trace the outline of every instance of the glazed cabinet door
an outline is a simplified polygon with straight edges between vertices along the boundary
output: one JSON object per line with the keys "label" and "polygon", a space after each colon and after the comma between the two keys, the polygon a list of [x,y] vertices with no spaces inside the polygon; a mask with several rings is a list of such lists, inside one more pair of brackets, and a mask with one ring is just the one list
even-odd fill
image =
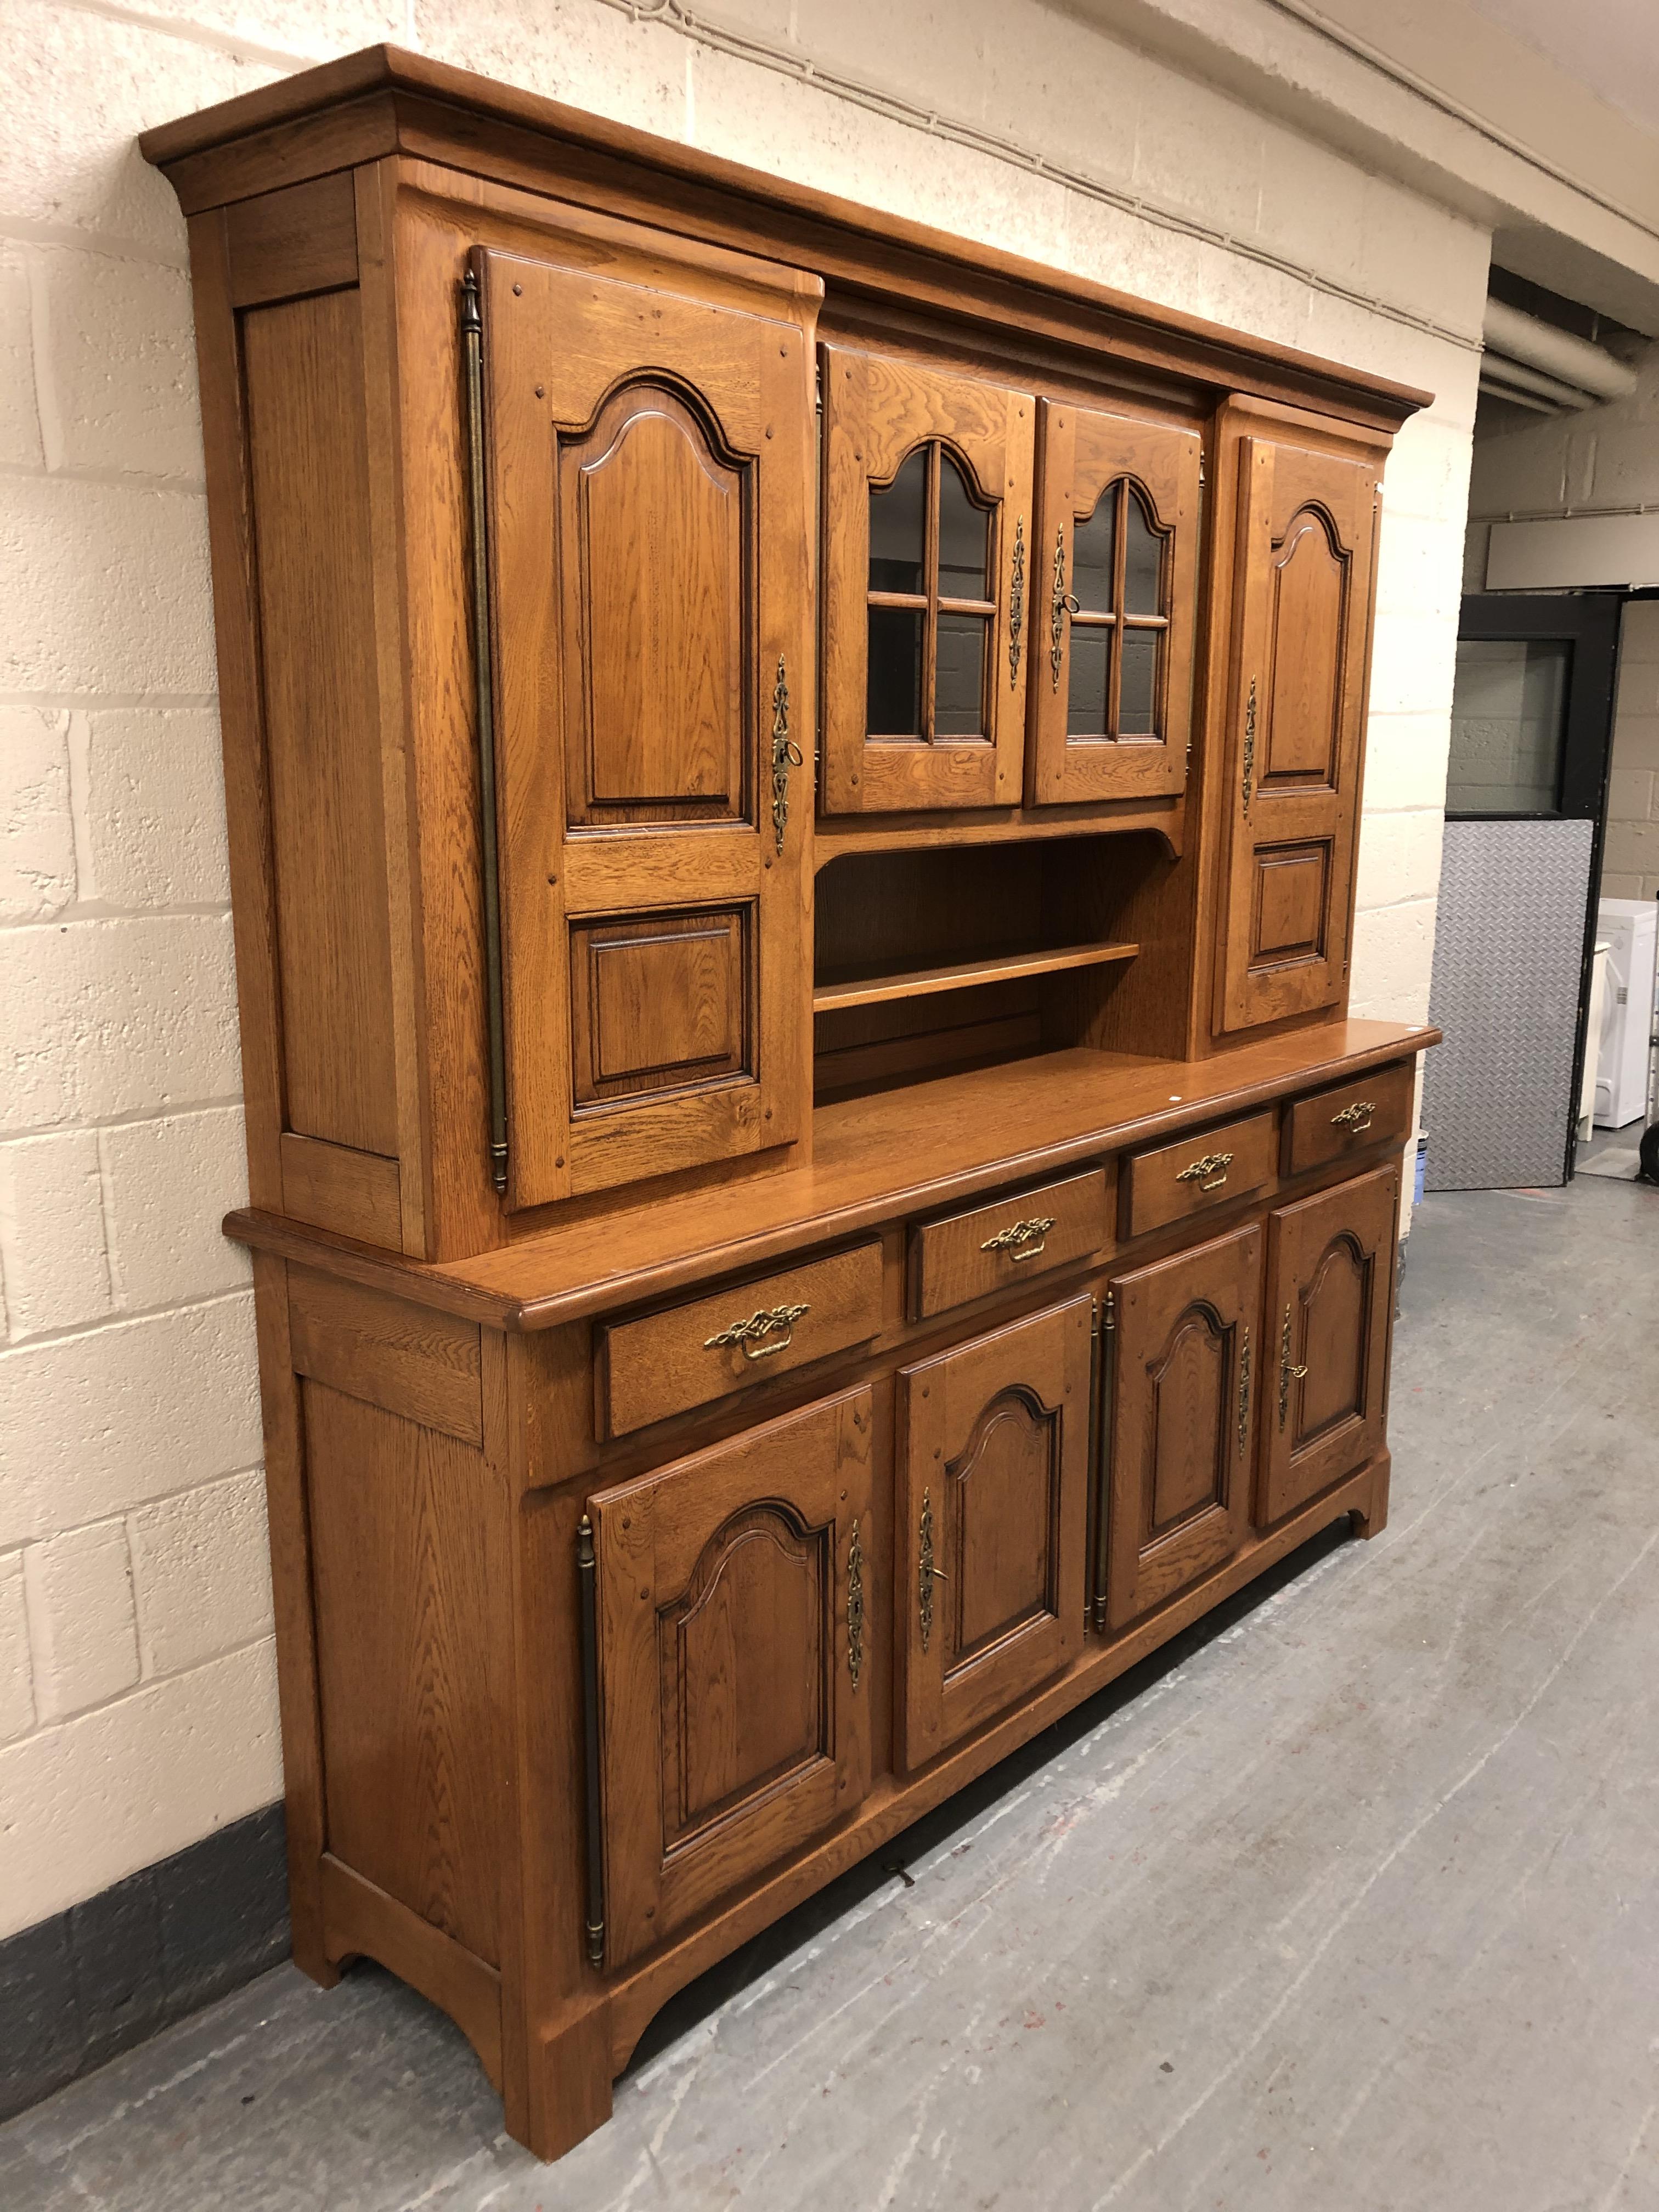
{"label": "glazed cabinet door", "polygon": [[804,825],[809,821],[813,687],[811,620],[811,347],[816,285],[713,252],[707,270],[657,260],[645,234],[605,255],[603,272],[490,250],[474,256],[483,285],[511,1203],[522,1207],[769,1148],[799,1133],[805,1091],[801,989]]}
{"label": "glazed cabinet door", "polygon": [[1228,839],[1222,899],[1218,1028],[1234,1031],[1340,1003],[1346,988],[1360,783],[1378,473],[1375,463],[1262,435],[1238,440],[1238,507],[1234,569],[1234,641],[1229,710]]}
{"label": "glazed cabinet door", "polygon": [[1252,1225],[1114,1279],[1103,1350],[1103,1395],[1109,1471],[1100,1524],[1105,1540],[1104,1571],[1097,1577],[1096,1624],[1115,1633],[1179,1594],[1232,1556],[1248,1534],[1255,1446],[1254,1407],[1259,1367],[1263,1231]]}
{"label": "glazed cabinet door", "polygon": [[861,1802],[869,1786],[870,1733],[864,1596],[871,1531],[871,1397],[860,1389],[594,1496],[589,1505],[596,1560],[606,1963],[617,1966],[666,1937],[715,1899],[819,1837]]}
{"label": "glazed cabinet door", "polygon": [[1262,1416],[1266,1438],[1256,1519],[1269,1526],[1366,1463],[1383,1448],[1385,1395],[1399,1202],[1399,1169],[1391,1165],[1272,1214],[1267,1325],[1273,1365],[1264,1379]]}
{"label": "glazed cabinet door", "polygon": [[903,1655],[902,1757],[911,1771],[996,1716],[1066,1666],[1081,1644],[1085,1608],[1091,1301],[1086,1295],[974,1340],[901,1372],[901,1459],[896,1573],[896,1645]]}
{"label": "glazed cabinet door", "polygon": [[1135,799],[1180,792],[1186,780],[1197,597],[1200,441],[1195,433],[1044,398],[1038,407],[1039,521],[1034,560],[1036,605],[1045,618],[1036,638],[1036,664],[1030,679],[1029,796],[1033,805]]}
{"label": "glazed cabinet door", "polygon": [[977,380],[840,348],[822,349],[823,586],[823,809],[828,814],[1016,805],[1021,799],[1035,404],[1032,396]]}

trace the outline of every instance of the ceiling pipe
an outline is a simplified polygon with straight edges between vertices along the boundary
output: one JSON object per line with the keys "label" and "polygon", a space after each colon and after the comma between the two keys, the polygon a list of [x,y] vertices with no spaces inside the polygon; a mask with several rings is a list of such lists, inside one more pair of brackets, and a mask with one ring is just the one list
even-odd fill
{"label": "ceiling pipe", "polygon": [[1601,402],[1625,398],[1637,388],[1637,371],[1601,348],[1494,299],[1487,298],[1483,321],[1483,335],[1489,349],[1561,380]]}
{"label": "ceiling pipe", "polygon": [[1548,400],[1538,398],[1499,381],[1483,371],[1478,382],[1480,392],[1510,404],[1553,418],[1570,410]]}
{"label": "ceiling pipe", "polygon": [[1553,401],[1565,410],[1581,410],[1595,402],[1588,393],[1577,387],[1489,350],[1482,356],[1480,374],[1485,378],[1490,378],[1510,388]]}

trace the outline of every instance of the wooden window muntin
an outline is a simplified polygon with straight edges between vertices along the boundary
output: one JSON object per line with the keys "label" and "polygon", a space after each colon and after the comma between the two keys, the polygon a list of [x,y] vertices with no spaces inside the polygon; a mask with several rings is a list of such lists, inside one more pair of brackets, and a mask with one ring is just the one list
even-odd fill
{"label": "wooden window muntin", "polygon": [[[1169,629],[1174,529],[1159,522],[1152,496],[1127,473],[1106,483],[1088,514],[1077,517],[1073,526],[1073,583],[1076,576],[1075,547],[1077,534],[1099,511],[1103,501],[1113,501],[1111,585],[1109,607],[1099,609],[1082,605],[1073,588],[1066,603],[1070,628],[1066,667],[1066,742],[1161,743],[1166,723],[1166,692],[1169,655],[1161,641]],[[1152,635],[1156,642],[1151,727],[1124,732],[1121,721],[1125,636],[1134,632]],[[1158,544],[1158,596],[1159,611],[1154,614],[1131,612],[1127,605],[1126,584],[1129,500],[1136,501],[1146,531]],[[1090,720],[1101,720],[1103,728],[1074,726],[1082,710],[1077,704],[1073,675],[1079,664],[1079,633],[1101,633],[1106,642],[1107,661],[1103,711],[1097,718],[1091,698]]]}
{"label": "wooden window muntin", "polygon": [[[990,597],[968,598],[939,592],[941,481],[944,457],[955,467],[971,506],[986,515],[986,577],[999,574],[1001,502],[982,497],[972,465],[943,439],[930,439],[908,447],[885,480],[872,479],[868,485],[868,498],[890,491],[918,449],[927,453],[923,513],[923,589],[916,593],[866,588],[866,610],[898,609],[922,615],[918,731],[867,732],[870,742],[937,744],[938,641],[940,615],[981,617],[979,730],[974,733],[946,732],[945,743],[989,741],[989,716],[986,695],[995,635],[996,601]],[[866,678],[866,720],[870,686]]]}

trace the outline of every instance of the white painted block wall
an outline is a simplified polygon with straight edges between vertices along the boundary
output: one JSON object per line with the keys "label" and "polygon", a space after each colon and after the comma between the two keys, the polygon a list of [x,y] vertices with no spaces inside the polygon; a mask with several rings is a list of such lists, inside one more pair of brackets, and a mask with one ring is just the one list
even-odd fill
{"label": "white painted block wall", "polygon": [[169,189],[137,155],[136,131],[312,62],[383,38],[1255,331],[1433,389],[1437,403],[1404,431],[1387,475],[1353,992],[1358,1013],[1426,1018],[1468,453],[1488,242],[1468,223],[1031,0],[730,0],[722,11],[554,0],[8,0],[0,116],[0,1936],[52,1913],[280,1794],[248,1269],[216,1224],[245,1194],[200,448],[183,228]]}

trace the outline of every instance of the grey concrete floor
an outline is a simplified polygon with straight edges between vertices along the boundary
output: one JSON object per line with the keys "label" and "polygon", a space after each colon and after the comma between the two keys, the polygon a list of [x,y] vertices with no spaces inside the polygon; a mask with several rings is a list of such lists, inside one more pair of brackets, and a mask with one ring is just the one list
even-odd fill
{"label": "grey concrete floor", "polygon": [[1332,1538],[1306,1549],[1255,1603],[1240,1602],[924,1825],[865,1869],[674,2003],[618,2091],[612,2123],[550,2169],[501,2136],[499,2106],[457,2031],[383,1973],[362,1968],[326,1996],[285,1966],[0,2130],[0,2206],[144,2212],[569,2212],[763,2204],[772,2212],[1027,2205],[1161,2212],[1654,2212],[1659,2206],[1659,1192],[1586,1178],[1563,1193],[1431,1197],[1413,1233],[1394,1382],[1392,1525],[1370,1546]]}

